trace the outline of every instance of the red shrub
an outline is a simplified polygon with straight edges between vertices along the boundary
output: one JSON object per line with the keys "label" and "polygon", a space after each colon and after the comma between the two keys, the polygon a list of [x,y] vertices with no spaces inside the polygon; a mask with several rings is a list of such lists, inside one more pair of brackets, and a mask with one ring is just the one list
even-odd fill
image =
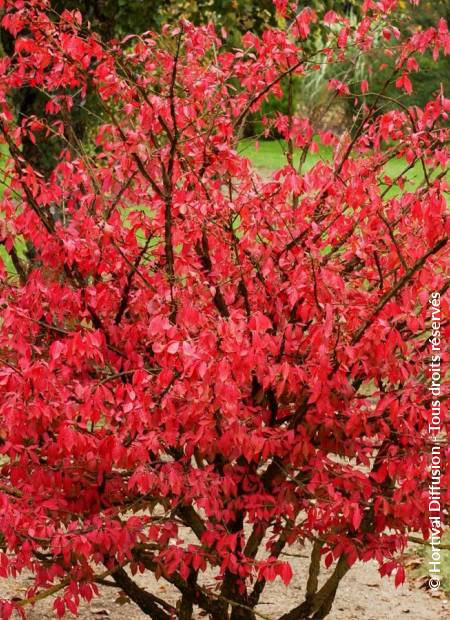
{"label": "red shrub", "polygon": [[[308,168],[291,159],[270,178],[259,175],[240,151],[239,137],[249,112],[257,112],[270,93],[280,94],[291,74],[301,76],[320,69],[322,63],[342,63],[371,52],[377,31],[398,35],[389,25],[393,2],[365,3],[363,20],[356,26],[327,13],[328,47],[314,54],[304,45],[316,15],[309,9],[294,29],[267,31],[262,38],[247,34],[243,50],[226,51],[214,29],[187,24],[105,45],[73,11],[56,20],[44,2],[4,2],[3,26],[15,36],[15,55],[0,59],[1,133],[8,148],[4,194],[1,200],[3,257],[1,293],[0,368],[2,452],[0,529],[5,542],[0,564],[2,577],[30,568],[36,579],[25,600],[3,604],[2,618],[47,594],[59,592],[54,608],[60,616],[97,592],[95,582],[110,577],[153,619],[190,618],[196,605],[216,620],[252,618],[265,583],[280,576],[287,584],[293,575],[283,548],[314,541],[306,600],[283,619],[322,618],[329,612],[339,581],[355,561],[377,559],[382,572],[405,578],[397,559],[411,531],[429,535],[428,502],[431,400],[427,372],[431,328],[430,295],[440,292],[441,364],[448,359],[449,218],[446,204],[449,100],[440,93],[422,109],[405,107],[400,100],[423,53],[449,53],[450,39],[445,23],[388,46],[397,60],[385,83],[398,85],[399,101],[370,93],[370,83],[332,81],[330,88],[358,99],[361,105],[352,131],[342,138],[321,132],[335,155]],[[20,150],[24,140],[39,141],[44,134],[59,136],[66,145],[48,177],[35,170]],[[94,139],[81,145],[70,123],[70,110],[84,104],[87,92],[97,94],[103,120]],[[139,588],[122,566],[151,571],[179,589],[181,602],[177,609]],[[317,145],[313,121],[292,115],[266,120],[305,153]],[[26,87],[48,94],[47,119],[15,118],[10,94]],[[321,589],[315,582],[321,556],[336,568]],[[208,566],[218,574],[217,589],[207,589],[201,576]],[[443,409],[449,385],[442,370],[442,434],[446,429]],[[389,179],[386,165],[397,160],[399,175]],[[442,489],[450,489],[448,473],[442,469]],[[416,181],[408,182],[404,174],[414,167]],[[445,515],[450,490],[441,495]],[[23,255],[24,239],[35,258]]]}

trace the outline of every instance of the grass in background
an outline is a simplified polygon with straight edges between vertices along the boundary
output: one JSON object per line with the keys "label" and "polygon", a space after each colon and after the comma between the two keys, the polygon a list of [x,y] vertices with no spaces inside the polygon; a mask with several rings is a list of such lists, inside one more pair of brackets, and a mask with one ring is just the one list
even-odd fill
{"label": "grass in background", "polygon": [[[264,140],[256,141],[252,139],[244,139],[240,142],[238,151],[242,155],[249,158],[254,167],[264,176],[269,177],[274,171],[284,167],[287,163],[286,155],[287,147],[286,141],[281,140]],[[329,162],[332,156],[332,148],[318,143],[316,153],[308,152],[303,167],[303,171],[310,169],[319,161]],[[416,163],[413,168],[404,175],[405,180],[410,182],[405,188],[412,190],[423,181],[423,173],[420,161]],[[404,159],[391,159],[385,167],[384,173],[394,180],[408,167]],[[16,271],[9,255],[4,246],[0,242],[0,258],[3,262],[8,273],[12,276],[17,276]],[[22,237],[17,237],[16,242],[16,251],[21,259],[25,258],[26,245]],[[298,166],[302,151],[301,149],[294,149],[294,166]],[[0,147],[0,169],[6,157],[5,147]],[[399,192],[398,187],[394,187],[388,192],[386,197],[391,197]],[[157,238],[150,243],[151,248],[158,243]],[[0,184],[0,199],[4,190],[4,186]],[[136,211],[143,207],[136,206],[129,210]],[[450,172],[447,177],[450,183]],[[137,234],[142,236],[141,231]]]}
{"label": "grass in background", "polygon": [[[420,545],[416,553],[421,562],[419,566],[412,571],[412,576],[422,580],[429,576],[429,563],[431,559],[431,547],[427,545]],[[441,552],[441,591],[450,596],[450,550],[441,549],[440,554]],[[450,532],[443,533],[441,541],[443,545],[450,545]]]}
{"label": "grass in background", "polygon": [[[287,146],[286,142],[282,140],[263,140],[257,141],[250,139],[245,139],[240,142],[239,149],[239,154],[249,158],[253,165],[265,176],[270,175],[273,171],[281,168],[287,164],[286,154]],[[307,170],[314,166],[318,161],[329,161],[332,156],[332,148],[318,144],[318,149],[316,153],[308,152],[303,169]],[[393,180],[397,178],[407,167],[407,162],[401,158],[389,160],[384,169],[384,174],[388,176]],[[414,166],[404,175],[404,179],[410,181],[409,189],[413,189],[423,181],[423,174],[422,167],[420,162],[416,162]],[[294,154],[294,165],[298,166],[302,149],[295,149]],[[387,198],[398,193],[398,188],[394,187],[388,192]]]}
{"label": "grass in background", "polygon": [[[240,142],[239,149],[240,154],[250,159],[254,166],[262,171],[270,172],[283,167],[287,162],[286,157],[287,145],[285,141],[281,140],[262,140],[257,142],[250,139],[245,139]],[[320,160],[325,161],[330,160],[332,153],[332,148],[318,145],[318,153],[308,153],[305,163],[305,169],[309,169]],[[294,165],[298,166],[302,149],[294,149]]]}
{"label": "grass in background", "polygon": [[[4,170],[8,155],[8,148],[3,143],[0,147],[0,173],[1,177],[0,190],[0,200],[3,196],[4,190],[9,181]],[[0,259],[4,265],[8,276],[16,277],[17,273],[9,254],[0,239]],[[25,258],[26,245],[22,236],[17,236],[15,242],[15,247],[20,260]],[[4,214],[0,212],[0,217],[3,218]]]}

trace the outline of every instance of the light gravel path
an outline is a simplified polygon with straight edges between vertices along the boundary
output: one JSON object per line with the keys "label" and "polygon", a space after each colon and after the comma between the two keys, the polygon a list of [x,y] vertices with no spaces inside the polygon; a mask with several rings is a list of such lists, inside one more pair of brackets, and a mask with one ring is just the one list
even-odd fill
{"label": "light gravel path", "polygon": [[[396,589],[391,579],[380,577],[375,563],[356,564],[342,581],[329,620],[421,620],[450,620],[450,605],[444,596],[434,597],[424,590],[408,584]],[[290,558],[295,576],[290,585],[286,587],[278,580],[267,587],[258,610],[274,620],[303,600],[302,591],[304,578],[299,578],[307,573],[307,558]],[[114,601],[119,593],[114,589],[102,587],[100,598],[94,599],[89,606],[83,605],[80,611],[80,620],[99,620],[103,618],[113,620],[144,620],[148,618],[133,604],[118,605]],[[23,596],[24,590],[32,583],[23,576],[19,581],[0,580],[0,597]],[[140,583],[169,602],[175,602],[174,592],[171,587],[155,581],[146,574],[139,578]],[[52,601],[48,599],[27,610],[29,620],[47,620],[52,618]],[[198,615],[196,620],[206,617]],[[67,618],[72,618],[71,614],[67,614]]]}

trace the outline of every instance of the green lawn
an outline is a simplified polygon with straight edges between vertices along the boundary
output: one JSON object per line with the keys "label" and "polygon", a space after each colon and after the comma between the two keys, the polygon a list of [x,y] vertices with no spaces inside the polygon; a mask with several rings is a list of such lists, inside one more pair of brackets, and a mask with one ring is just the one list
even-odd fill
{"label": "green lawn", "polygon": [[[281,140],[262,140],[258,142],[246,139],[241,141],[239,148],[239,153],[249,158],[256,167],[262,170],[269,171],[278,169],[286,165],[286,157],[285,153],[287,149],[286,143]],[[320,160],[325,160],[330,159],[332,151],[330,147],[320,146],[318,153],[309,153],[305,162],[305,168],[307,169],[311,167]],[[301,151],[297,148],[294,152],[294,164],[298,166]]]}
{"label": "green lawn", "polygon": [[[0,199],[3,195],[5,187],[8,183],[8,179],[5,175],[4,168],[7,157],[8,151],[7,147],[3,143],[0,147]],[[8,275],[17,276],[16,271],[9,254],[1,241],[0,243],[0,256],[5,266]],[[19,256],[23,259],[26,248],[25,243],[22,237],[17,237],[15,243],[16,250]],[[4,217],[3,213],[0,213],[0,218]]]}
{"label": "green lawn", "polygon": [[[4,263],[7,275],[13,277],[17,276],[17,273],[10,256],[3,244],[0,244],[0,257]],[[17,237],[14,244],[18,255],[20,259],[26,260],[25,253],[26,249],[26,245],[22,237]]]}
{"label": "green lawn", "polygon": [[[238,151],[242,155],[248,157],[256,168],[263,174],[268,175],[273,171],[282,167],[287,164],[286,156],[287,144],[281,140],[262,140],[258,142],[249,139],[245,139],[240,142]],[[308,170],[319,161],[326,161],[330,159],[332,154],[332,149],[319,144],[317,153],[308,153],[304,166],[304,170]],[[403,159],[391,159],[385,167],[384,173],[394,180],[400,173],[407,168],[407,162]],[[417,162],[412,169],[405,174],[405,179],[411,181],[411,189],[422,181],[423,175],[421,164]],[[294,165],[298,166],[301,151],[297,148],[294,153]],[[395,194],[396,190],[394,187],[391,191]]]}
{"label": "green lawn", "polygon": [[[450,550],[446,549],[441,549],[441,589],[446,595],[450,595]],[[421,561],[420,566],[413,570],[412,573],[414,577],[424,577],[428,575],[429,563],[431,560],[431,547],[427,545],[419,547],[417,553]],[[450,532],[444,532],[442,538],[442,544],[447,547],[450,543]]]}
{"label": "green lawn", "polygon": [[[286,155],[287,147],[286,142],[279,140],[262,140],[258,142],[250,139],[243,139],[239,145],[239,153],[249,158],[252,163],[264,176],[268,176],[275,170],[282,168],[287,162]],[[303,170],[308,170],[319,161],[329,161],[332,155],[332,148],[319,145],[316,153],[308,153],[304,163]],[[407,166],[404,159],[392,159],[385,167],[385,174],[394,180]],[[411,182],[409,186],[411,190],[423,180],[423,174],[420,162],[416,163],[414,167],[405,174],[405,178]],[[15,276],[16,272],[9,255],[4,246],[0,243],[0,256],[3,260],[8,273]],[[24,241],[20,237],[16,242],[16,250],[22,259],[26,249]],[[300,149],[295,149],[294,154],[294,164],[298,166],[301,153]],[[394,195],[398,192],[398,188],[394,187],[388,192],[387,196]],[[5,154],[5,149],[0,146],[0,162]],[[0,185],[0,198],[3,193],[3,185]],[[152,246],[159,241],[154,240]],[[450,183],[450,173],[447,177]],[[139,210],[138,206],[132,210]]]}

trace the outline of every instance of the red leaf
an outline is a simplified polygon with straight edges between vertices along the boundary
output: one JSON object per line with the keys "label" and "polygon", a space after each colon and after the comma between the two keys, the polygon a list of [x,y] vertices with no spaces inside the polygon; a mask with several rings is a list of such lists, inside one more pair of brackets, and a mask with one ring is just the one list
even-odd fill
{"label": "red leaf", "polygon": [[53,604],[53,606],[56,612],[58,617],[61,618],[64,616],[65,612],[65,604],[64,600],[60,597],[56,598]]}
{"label": "red leaf", "polygon": [[54,361],[58,360],[65,348],[65,346],[63,342],[59,341],[54,341],[50,347],[49,351],[50,355],[50,356]]}
{"label": "red leaf", "polygon": [[280,565],[279,570],[279,574],[281,577],[283,581],[286,586],[289,584],[292,579],[293,575],[293,572],[291,567],[289,563],[284,563]]}
{"label": "red leaf", "polygon": [[405,571],[404,567],[399,567],[396,572],[395,579],[395,586],[397,587],[404,583],[405,581]]}

